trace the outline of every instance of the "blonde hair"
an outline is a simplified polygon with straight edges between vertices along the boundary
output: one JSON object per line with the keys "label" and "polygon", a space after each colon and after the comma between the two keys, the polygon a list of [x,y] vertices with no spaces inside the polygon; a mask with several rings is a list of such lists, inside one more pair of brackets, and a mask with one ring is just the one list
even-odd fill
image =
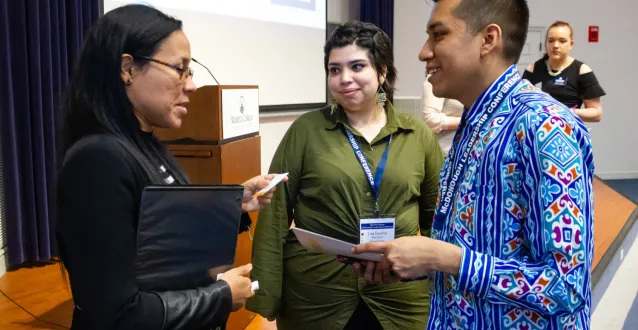
{"label": "blonde hair", "polygon": [[549,32],[552,28],[559,27],[568,27],[570,31],[570,38],[573,39],[573,29],[571,25],[567,22],[563,21],[557,21],[550,25],[549,27],[546,34],[546,39]]}

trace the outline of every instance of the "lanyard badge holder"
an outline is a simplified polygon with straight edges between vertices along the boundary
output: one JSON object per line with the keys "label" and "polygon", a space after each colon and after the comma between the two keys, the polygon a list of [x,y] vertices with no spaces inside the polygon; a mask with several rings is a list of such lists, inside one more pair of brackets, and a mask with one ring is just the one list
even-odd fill
{"label": "lanyard badge holder", "polygon": [[[381,182],[384,174],[390,146],[392,139],[392,135],[390,135],[389,141],[377,167],[376,173],[373,177],[370,167],[353,134],[346,127],[346,134],[357,159],[363,170],[374,194],[374,216],[368,218],[363,216],[360,220],[360,243],[373,242],[383,242],[395,239],[395,220],[394,216],[381,214],[378,201]],[[427,275],[419,278],[401,280],[401,282],[408,282],[427,279]],[[342,257],[337,259],[348,264],[357,261]]]}
{"label": "lanyard badge holder", "polygon": [[378,165],[376,172],[374,176],[365,156],[351,131],[346,128],[346,134],[354,153],[362,168],[373,192],[374,196],[374,215],[371,217],[362,217],[360,220],[360,243],[371,242],[383,242],[395,239],[395,217],[387,215],[382,215],[379,206],[379,192],[382,178],[384,174],[390,146],[392,139],[392,135],[390,135],[389,141]]}

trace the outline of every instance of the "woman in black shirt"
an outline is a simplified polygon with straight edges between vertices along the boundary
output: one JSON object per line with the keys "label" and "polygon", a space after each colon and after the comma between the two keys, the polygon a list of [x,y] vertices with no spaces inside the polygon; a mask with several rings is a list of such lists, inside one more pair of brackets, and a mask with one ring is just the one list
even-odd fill
{"label": "woman in black shirt", "polygon": [[573,46],[573,31],[570,25],[565,22],[557,21],[548,28],[546,39],[546,48],[547,52],[544,57],[528,67],[523,75],[523,79],[527,79],[534,85],[541,83],[541,89],[574,111],[584,122],[599,122],[602,118],[602,107],[600,99],[605,93],[590,67],[568,55]]}
{"label": "woman in black shirt", "polygon": [[[187,184],[188,180],[175,160],[153,134],[153,127],[179,128],[187,111],[189,95],[197,89],[192,79],[190,44],[182,30],[182,22],[147,6],[129,5],[108,12],[91,28],[69,85],[65,102],[64,141],[65,159],[58,178],[58,214],[57,234],[61,258],[68,271],[74,303],[72,329],[136,329],[222,329],[231,311],[239,309],[254,293],[248,276],[252,266],[247,265],[225,272],[222,278],[210,285],[189,290],[154,292],[140,290],[135,279],[136,232],[141,195],[145,186],[152,184]],[[259,210],[272,199],[272,192],[259,198],[250,198],[256,191],[267,186],[272,175],[255,177],[246,182],[242,210],[246,212]]]}

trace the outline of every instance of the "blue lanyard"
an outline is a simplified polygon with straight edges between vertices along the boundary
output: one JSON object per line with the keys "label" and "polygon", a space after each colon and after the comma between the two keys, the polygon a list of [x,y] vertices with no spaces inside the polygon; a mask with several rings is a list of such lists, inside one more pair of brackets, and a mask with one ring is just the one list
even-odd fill
{"label": "blue lanyard", "polygon": [[[440,191],[439,203],[436,210],[433,228],[438,230],[442,230],[446,219],[450,213],[451,206],[455,199],[459,184],[464,175],[466,163],[479,138],[480,132],[485,124],[491,119],[492,115],[502,104],[511,88],[520,80],[520,75],[513,65],[502,78],[503,84],[494,97],[490,97],[493,93],[489,90],[484,93],[479,100],[485,97],[489,97],[488,99],[477,103],[473,108],[468,111],[472,112],[479,111],[478,106],[486,106],[485,102],[489,102],[486,112],[482,115],[469,136],[469,141],[466,136],[465,150],[460,155],[460,159],[456,160],[455,155],[457,150],[458,144],[462,145],[456,136],[451,147],[448,156],[448,162],[440,186]],[[464,133],[460,130],[456,133],[459,138]],[[499,86],[498,82],[493,86]],[[467,120],[465,115],[463,121]],[[506,76],[511,76],[505,80]],[[456,162],[456,167],[453,166]]]}
{"label": "blue lanyard", "polygon": [[375,209],[375,216],[380,216],[380,209],[378,203],[381,181],[384,174],[386,162],[388,157],[389,149],[392,139],[392,135],[390,135],[389,141],[379,162],[376,173],[373,177],[372,172],[365,156],[351,131],[347,128],[345,128],[346,133],[349,141],[354,153],[362,168],[374,193]]}

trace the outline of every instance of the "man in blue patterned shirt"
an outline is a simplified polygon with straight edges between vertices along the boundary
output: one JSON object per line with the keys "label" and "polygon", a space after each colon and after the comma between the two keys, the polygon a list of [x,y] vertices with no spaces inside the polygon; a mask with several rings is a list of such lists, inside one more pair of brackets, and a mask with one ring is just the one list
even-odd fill
{"label": "man in blue patterned shirt", "polygon": [[383,243],[368,243],[357,246],[354,252],[382,252],[386,260],[376,265],[374,276],[367,275],[368,282],[383,283],[394,280],[389,274],[402,279],[417,278],[431,272],[431,307],[428,329],[588,329],[590,322],[591,290],[590,277],[593,253],[593,155],[587,128],[565,106],[521,79],[515,66],[525,42],[529,18],[529,9],[525,0],[437,0],[427,27],[429,37],[420,54],[420,60],[425,61],[435,97],[458,99],[466,108],[453,145],[440,176],[439,197],[431,237],[406,237]]}

